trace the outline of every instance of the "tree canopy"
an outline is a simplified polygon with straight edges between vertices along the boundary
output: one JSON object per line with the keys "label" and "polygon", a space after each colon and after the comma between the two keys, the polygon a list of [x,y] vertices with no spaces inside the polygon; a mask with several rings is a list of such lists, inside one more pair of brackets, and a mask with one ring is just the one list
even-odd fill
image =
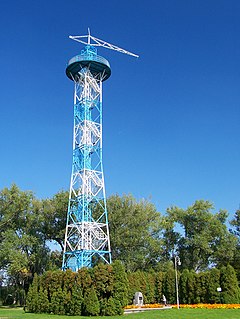
{"label": "tree canopy", "polygon": [[4,188],[0,193],[0,227],[1,231],[0,254],[0,264],[1,270],[7,273],[9,280],[18,285],[28,286],[29,282],[35,273],[42,273],[47,267],[50,250],[46,244],[42,230],[43,217],[40,211],[41,204],[34,196],[32,192],[28,191],[21,191],[16,185],[12,185],[10,189]]}
{"label": "tree canopy", "polygon": [[162,218],[153,204],[146,200],[142,200],[138,202],[134,199],[132,195],[125,195],[121,197],[118,195],[113,195],[107,199],[107,205],[109,220],[110,238],[111,242],[112,256],[113,260],[118,259],[123,262],[127,270],[132,271],[139,269],[148,269],[156,266],[159,261],[159,257],[162,252],[161,238],[162,226]]}
{"label": "tree canopy", "polygon": [[[222,209],[215,213],[212,202],[202,200],[198,200],[185,209],[174,206],[167,209],[166,213],[161,214],[149,200],[137,200],[131,195],[112,195],[107,200],[111,247],[113,260],[120,260],[128,272],[143,270],[167,271],[174,266],[173,262],[175,254],[180,257],[182,264],[179,269],[197,272],[210,269],[214,266],[226,267],[229,262],[234,268],[240,281],[239,257],[240,253],[240,210],[236,212],[231,222],[232,228],[230,232],[227,226],[228,213]],[[60,191],[51,198],[39,199],[30,191],[22,191],[14,184],[9,188],[5,188],[0,191],[0,260],[1,278],[0,283],[4,283],[3,276],[12,285],[18,286],[27,289],[35,274],[42,274],[45,270],[61,268],[62,253],[66,223],[68,200],[68,192]],[[53,252],[51,248],[50,242],[58,244],[59,249]]]}
{"label": "tree canopy", "polygon": [[199,200],[185,210],[177,207],[172,207],[167,210],[166,220],[171,226],[167,233],[165,233],[165,240],[168,240],[168,233],[171,233],[170,241],[175,249],[175,253],[179,255],[182,261],[182,268],[190,269],[197,271],[206,269],[214,265],[225,265],[233,258],[236,247],[236,237],[228,231],[226,224],[228,214],[226,211],[222,210],[215,214],[212,212],[213,208],[213,204],[208,201]]}

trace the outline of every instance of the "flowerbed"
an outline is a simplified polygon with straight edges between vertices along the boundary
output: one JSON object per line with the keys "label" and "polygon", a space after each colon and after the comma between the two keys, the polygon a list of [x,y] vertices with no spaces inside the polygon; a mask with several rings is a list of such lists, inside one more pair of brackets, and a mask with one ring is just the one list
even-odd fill
{"label": "flowerbed", "polygon": [[[201,309],[205,308],[203,309],[240,309],[240,304],[203,304],[199,303],[199,304],[188,305],[184,304],[180,305],[180,308],[191,308],[195,309],[196,308]],[[174,308],[178,307],[176,306],[178,305],[173,305]]]}
{"label": "flowerbed", "polygon": [[[240,304],[204,304],[198,303],[200,304],[195,304],[191,305],[183,304],[180,305],[180,308],[199,309],[240,309]],[[146,304],[142,306],[130,305],[126,306],[125,309],[129,309],[144,308],[163,308],[163,305],[161,304]],[[177,308],[177,305],[172,305],[173,308]]]}
{"label": "flowerbed", "polygon": [[144,304],[143,306],[133,305],[129,305],[124,308],[125,309],[130,309],[145,308],[161,308],[164,306],[160,304]]}

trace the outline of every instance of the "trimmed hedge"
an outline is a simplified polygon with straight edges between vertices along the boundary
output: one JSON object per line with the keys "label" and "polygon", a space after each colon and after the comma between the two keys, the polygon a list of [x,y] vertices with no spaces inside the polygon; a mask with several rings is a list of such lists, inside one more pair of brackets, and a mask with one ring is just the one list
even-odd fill
{"label": "trimmed hedge", "polygon": [[[206,303],[210,304],[219,303],[223,303],[227,304],[234,303],[240,303],[240,290],[234,268],[230,265],[229,265],[220,269],[214,268],[204,272],[195,273],[194,271],[190,271],[186,269],[181,272],[183,273],[178,272],[178,277],[179,299],[181,304],[189,304]],[[175,271],[173,268],[169,268],[166,272],[149,273],[140,271],[133,273],[129,273],[128,276],[129,283],[128,304],[132,304],[133,296],[136,291],[139,291],[143,293],[144,303],[158,303],[162,302],[163,293],[166,297],[168,304],[176,304],[176,292]],[[218,293],[217,288],[221,287],[222,291]]]}
{"label": "trimmed hedge", "polygon": [[[60,315],[111,316],[123,314],[123,309],[127,304],[132,304],[134,293],[138,291],[142,292],[144,297],[144,304],[148,303],[152,304],[161,302],[163,294],[166,296],[168,304],[176,304],[175,270],[171,267],[164,272],[150,272],[138,271],[134,273],[126,273],[121,262],[117,261],[110,265],[106,265],[100,264],[91,269],[83,268],[76,273],[69,270],[65,272],[61,271],[49,271],[40,276],[35,276],[27,296],[27,311],[37,313],[51,313]],[[179,282],[179,299],[181,304],[186,304],[207,303],[211,304],[218,303],[240,303],[239,287],[234,269],[229,265],[218,270],[214,268],[205,272],[197,273],[186,270],[178,274]],[[223,288],[221,294],[216,290],[219,287]]]}
{"label": "trimmed hedge", "polygon": [[49,271],[40,276],[35,275],[34,279],[27,296],[27,311],[37,313],[51,313],[61,315],[83,315],[87,316],[110,315],[119,315],[123,313],[123,307],[127,305],[128,281],[123,266],[118,261],[110,265],[106,265],[100,264],[91,269],[83,268],[76,273],[69,270],[65,272],[59,271]]}

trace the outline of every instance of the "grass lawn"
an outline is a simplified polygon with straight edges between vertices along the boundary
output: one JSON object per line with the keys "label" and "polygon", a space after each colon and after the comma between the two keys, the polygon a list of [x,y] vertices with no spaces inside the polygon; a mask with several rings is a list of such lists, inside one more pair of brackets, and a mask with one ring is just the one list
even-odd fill
{"label": "grass lawn", "polygon": [[[118,319],[122,318],[129,319],[220,319],[218,318],[227,319],[240,319],[240,309],[178,309],[169,309],[167,310],[153,310],[140,313],[135,313],[122,316],[102,317],[92,317],[93,318]],[[52,315],[48,314],[39,314],[25,313],[22,308],[17,308],[13,309],[9,308],[0,308],[0,319],[56,319],[65,319],[69,318],[78,319],[87,319],[91,318],[91,317],[75,316]]]}

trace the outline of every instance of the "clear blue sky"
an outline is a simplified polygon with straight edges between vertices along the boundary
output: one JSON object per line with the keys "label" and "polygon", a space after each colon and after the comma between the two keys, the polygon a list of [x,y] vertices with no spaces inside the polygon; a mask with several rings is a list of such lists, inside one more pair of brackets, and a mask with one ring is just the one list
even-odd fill
{"label": "clear blue sky", "polygon": [[1,133],[0,146],[0,188],[9,187],[14,181],[22,190],[33,190],[38,198],[50,197],[61,189],[69,190],[72,159],[73,83],[64,75],[67,61],[82,50],[82,45],[69,39],[69,35],[85,35],[89,26],[93,35],[140,55],[139,59],[104,49],[99,49],[98,53],[109,60],[112,68],[112,77],[103,84],[103,114],[104,118],[103,139],[104,170],[107,195],[131,193],[137,198],[150,198],[161,212],[171,205],[187,207],[197,199],[211,200],[217,209],[227,209],[231,215],[239,208],[240,198],[240,131],[240,1],[226,0],[196,1],[178,0],[117,0],[98,1],[62,0],[39,1],[25,0],[8,0],[0,3],[0,39],[1,43],[0,102],[1,109],[0,126]]}

